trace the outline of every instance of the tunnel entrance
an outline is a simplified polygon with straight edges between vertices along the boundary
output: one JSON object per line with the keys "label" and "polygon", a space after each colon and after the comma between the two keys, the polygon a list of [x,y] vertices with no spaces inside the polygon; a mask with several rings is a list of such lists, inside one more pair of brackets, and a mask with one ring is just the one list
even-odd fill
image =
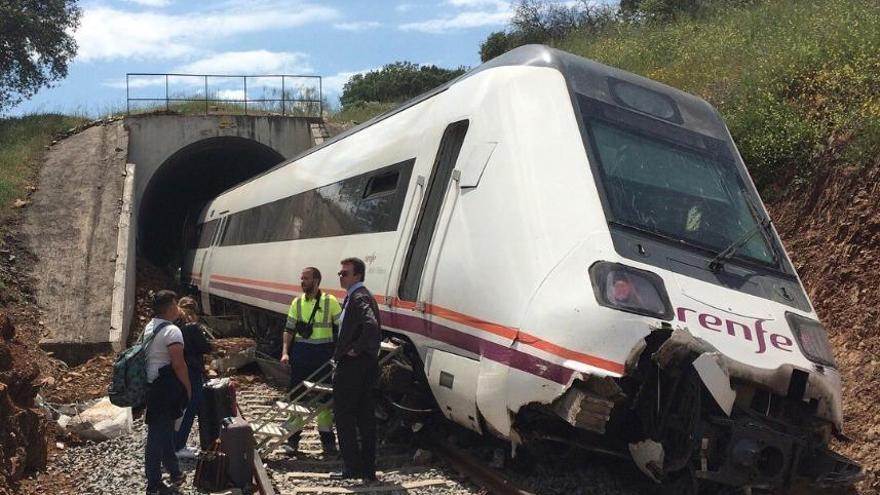
{"label": "tunnel entrance", "polygon": [[180,265],[185,249],[184,229],[186,222],[193,222],[207,202],[234,185],[255,176],[281,162],[285,158],[272,148],[252,140],[238,137],[218,137],[199,141],[178,150],[159,167],[148,183],[141,198],[138,216],[138,251],[155,265],[168,269],[175,269]]}

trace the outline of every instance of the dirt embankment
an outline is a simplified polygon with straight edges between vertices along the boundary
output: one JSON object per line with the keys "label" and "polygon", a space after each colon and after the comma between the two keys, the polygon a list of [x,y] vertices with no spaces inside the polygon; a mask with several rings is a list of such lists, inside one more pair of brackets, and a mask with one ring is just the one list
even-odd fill
{"label": "dirt embankment", "polygon": [[856,459],[864,465],[868,477],[860,485],[861,493],[880,493],[880,368],[880,246],[880,162],[870,169],[847,169],[830,166],[810,184],[769,205],[771,215],[815,306],[816,311],[828,330],[842,376],[845,425],[845,432],[855,441],[837,446],[843,453]]}
{"label": "dirt embankment", "polygon": [[42,385],[52,380],[51,376],[57,369],[57,364],[36,346],[44,332],[42,316],[33,296],[33,282],[29,275],[34,259],[15,234],[19,226],[14,218],[9,224],[0,226],[0,495],[12,493],[11,488],[30,471],[45,469],[50,432],[45,412],[36,405],[36,398]]}

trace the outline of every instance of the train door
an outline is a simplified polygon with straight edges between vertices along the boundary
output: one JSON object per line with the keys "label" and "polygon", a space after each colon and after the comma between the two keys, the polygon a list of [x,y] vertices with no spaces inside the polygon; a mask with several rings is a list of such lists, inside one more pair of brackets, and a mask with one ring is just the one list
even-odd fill
{"label": "train door", "polygon": [[458,348],[453,340],[448,339],[451,331],[438,322],[437,326],[426,324],[439,318],[431,307],[433,282],[435,275],[436,260],[444,241],[446,226],[455,203],[457,188],[451,187],[456,176],[456,167],[469,125],[469,120],[462,120],[448,125],[443,134],[416,222],[412,231],[409,247],[402,265],[398,295],[401,300],[415,303],[416,309],[424,313],[425,333],[431,340],[424,357],[425,375],[443,414],[449,419],[475,431],[482,432],[477,405],[477,387],[481,360],[473,358],[473,349]]}
{"label": "train door", "polygon": [[200,268],[201,278],[201,302],[204,312],[209,315],[213,315],[210,303],[210,288],[211,260],[214,252],[219,245],[225,232],[228,221],[228,216],[219,218],[219,222],[209,245],[203,255]]}
{"label": "train door", "polygon": [[401,300],[415,303],[417,308],[424,311],[430,302],[428,299],[430,294],[424,290],[431,285],[430,280],[433,275],[433,270],[426,270],[426,263],[431,253],[439,247],[432,242],[440,228],[439,222],[458,158],[469,124],[466,119],[448,125],[443,134],[419,213],[413,229],[410,242],[401,272],[398,296]]}

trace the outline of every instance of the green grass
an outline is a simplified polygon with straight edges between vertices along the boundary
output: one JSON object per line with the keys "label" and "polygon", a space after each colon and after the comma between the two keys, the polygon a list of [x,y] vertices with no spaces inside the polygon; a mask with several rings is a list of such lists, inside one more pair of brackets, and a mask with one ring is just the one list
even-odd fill
{"label": "green grass", "polygon": [[757,184],[772,191],[806,179],[818,167],[830,161],[843,165],[869,166],[875,162],[880,143],[880,4],[873,0],[769,0],[744,10],[727,10],[707,18],[644,26],[623,26],[599,36],[575,33],[553,44],[559,48],[660,81],[704,98],[717,107],[724,117]]}
{"label": "green grass", "polygon": [[344,107],[337,111],[329,113],[326,119],[329,122],[342,124],[351,123],[359,124],[396,107],[401,103],[393,102],[366,102]]}
{"label": "green grass", "polygon": [[27,189],[35,180],[35,175],[45,146],[51,143],[54,134],[76,126],[88,120],[83,118],[56,114],[36,114],[22,117],[6,118],[0,119],[0,224],[4,223],[14,211],[13,204],[16,199],[26,197],[28,193]]}

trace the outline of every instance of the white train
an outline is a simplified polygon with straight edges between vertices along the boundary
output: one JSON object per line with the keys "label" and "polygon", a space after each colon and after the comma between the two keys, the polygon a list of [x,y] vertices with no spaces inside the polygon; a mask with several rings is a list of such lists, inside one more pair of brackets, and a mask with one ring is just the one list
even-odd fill
{"label": "white train", "polygon": [[344,295],[333,275],[343,257],[358,256],[367,262],[366,282],[379,300],[385,331],[411,341],[437,404],[448,419],[517,444],[536,438],[549,438],[630,455],[645,474],[658,481],[777,489],[803,482],[816,485],[850,484],[861,476],[861,467],[826,448],[830,436],[843,437],[840,376],[825,334],[719,113],[703,100],[661,84],[560,51],[533,45],[515,50],[220,195],[206,206],[198,222],[199,242],[189,252],[183,269],[211,312],[243,311],[252,326],[278,334],[303,266],[315,265],[325,272],[324,289]]}

